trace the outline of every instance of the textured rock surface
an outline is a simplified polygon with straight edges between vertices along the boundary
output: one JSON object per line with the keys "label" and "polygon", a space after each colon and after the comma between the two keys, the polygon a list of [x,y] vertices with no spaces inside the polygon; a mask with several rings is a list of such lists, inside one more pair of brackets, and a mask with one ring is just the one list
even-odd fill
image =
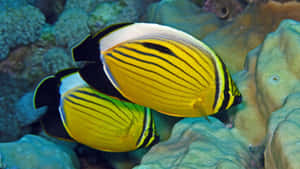
{"label": "textured rock surface", "polygon": [[276,29],[282,20],[287,18],[296,20],[300,20],[300,13],[298,12],[300,7],[300,3],[295,2],[285,3],[284,4],[270,1],[269,3],[255,4],[251,6],[246,10],[238,17],[231,23],[206,36],[203,40],[205,42],[223,59],[225,63],[229,68],[232,73],[234,73],[243,69],[243,65],[246,56],[249,51],[255,48],[262,43],[266,35],[271,32],[276,30]]}
{"label": "textured rock surface", "polygon": [[214,31],[218,29],[223,23],[223,21],[219,20],[214,14],[210,13],[206,13],[195,3],[189,0],[184,1],[180,0],[162,0],[162,1],[152,4],[148,9],[146,20],[152,22],[158,23],[171,26],[180,29],[189,33],[195,36],[200,39],[209,33]]}
{"label": "textured rock surface", "polygon": [[271,113],[282,106],[287,96],[293,93],[300,91],[299,75],[300,69],[298,65],[300,57],[300,26],[299,22],[291,20],[285,20],[280,25],[278,29],[274,32],[269,34],[262,45],[252,51],[248,54],[245,68],[245,72],[241,73],[237,80],[239,88],[244,97],[245,102],[243,107],[241,107],[236,116],[235,121],[235,127],[247,138],[248,138],[251,144],[256,145],[260,144],[264,140],[266,133],[267,123]]}
{"label": "textured rock surface", "polygon": [[300,128],[300,93],[296,93],[291,95],[287,98],[285,103],[282,108],[272,113],[272,115],[269,121],[268,133],[267,144],[265,152],[265,169],[296,169],[300,168],[300,132],[299,134]]}
{"label": "textured rock surface", "polygon": [[[187,118],[178,122],[173,129],[172,134],[169,140],[160,143],[154,146],[143,158],[140,166],[135,167],[134,169],[171,169],[173,168],[188,169],[194,168],[201,169],[241,169],[249,168],[256,169],[255,162],[248,151],[248,147],[244,143],[241,138],[235,135],[231,130],[227,128],[218,120],[214,118],[210,118],[211,122],[210,123],[203,118]],[[251,160],[254,166],[250,166]]]}
{"label": "textured rock surface", "polygon": [[6,165],[6,167],[10,168],[15,167],[21,169],[79,169],[79,164],[78,160],[73,151],[64,147],[61,147],[41,137],[32,135],[26,135],[19,140],[15,142],[5,143],[0,143],[0,150],[2,163]]}

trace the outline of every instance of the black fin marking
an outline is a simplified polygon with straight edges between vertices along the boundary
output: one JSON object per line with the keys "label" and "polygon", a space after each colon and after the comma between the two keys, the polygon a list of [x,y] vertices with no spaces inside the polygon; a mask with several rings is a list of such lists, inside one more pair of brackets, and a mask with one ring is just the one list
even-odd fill
{"label": "black fin marking", "polygon": [[39,108],[43,106],[58,106],[59,102],[59,97],[60,99],[58,88],[59,82],[57,78],[54,77],[56,76],[49,76],[45,78],[40,82],[35,90],[34,95],[34,101],[33,99],[34,106],[35,108]]}
{"label": "black fin marking", "polygon": [[47,111],[40,121],[43,128],[46,132],[48,135],[52,136],[67,140],[72,140],[71,138],[66,131],[64,127],[60,118],[59,110],[58,110],[60,102],[59,85],[60,87],[60,79],[65,76],[78,71],[78,69],[76,68],[69,68],[71,69],[66,69],[59,72],[55,75],[49,76],[43,79],[39,84],[35,91],[34,98],[34,106],[35,108],[39,108],[45,106],[47,106]]}
{"label": "black fin marking", "polygon": [[140,43],[142,44],[142,45],[148,48],[157,50],[163,53],[169,54],[171,55],[175,55],[171,50],[166,47],[165,47],[161,45],[147,42]]}
{"label": "black fin marking", "polygon": [[69,69],[64,69],[56,73],[55,76],[59,81],[60,84],[60,79],[63,78],[63,77],[79,71],[79,68],[67,68]]}
{"label": "black fin marking", "polygon": [[47,135],[60,139],[69,141],[73,141],[73,140],[69,135],[65,129],[61,120],[59,112],[58,107],[48,107],[48,109],[46,113],[42,118],[40,121],[42,127],[46,133]]}
{"label": "black fin marking", "polygon": [[90,35],[88,36],[76,46],[72,48],[72,54],[74,61],[86,61],[95,62],[100,61],[100,48],[99,43],[102,38],[108,34],[122,27],[132,24],[133,23],[123,23],[119,24],[115,24],[105,28],[101,30],[97,33],[94,35]]}
{"label": "black fin marking", "polygon": [[117,89],[115,89],[115,88],[107,77],[103,69],[102,63],[100,62],[96,62],[98,63],[89,63],[79,70],[79,72],[81,76],[90,86],[94,88],[98,91],[104,94],[118,98],[121,100],[129,102],[131,101],[128,100],[119,93]]}
{"label": "black fin marking", "polygon": [[95,62],[99,60],[100,59],[100,55],[99,42],[97,39],[91,37],[93,36],[89,35],[86,39],[81,42],[76,46],[72,48],[72,52],[73,60],[76,61],[90,61]]}
{"label": "black fin marking", "polygon": [[101,30],[93,36],[93,40],[94,39],[100,40],[101,39],[108,34],[114,31],[116,31],[116,30],[129,25],[134,24],[132,23],[121,23],[117,24],[114,24],[107,27]]}

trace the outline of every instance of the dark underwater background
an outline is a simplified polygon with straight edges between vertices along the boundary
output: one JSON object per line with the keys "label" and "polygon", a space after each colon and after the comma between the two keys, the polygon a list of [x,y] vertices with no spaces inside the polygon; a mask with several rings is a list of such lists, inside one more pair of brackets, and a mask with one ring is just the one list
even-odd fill
{"label": "dark underwater background", "polygon": [[[300,162],[300,24],[300,3],[294,0],[158,0],[0,0],[0,169],[175,169],[300,169]],[[71,58],[71,48],[88,35],[93,34],[109,25],[124,22],[152,22],[170,26],[185,31],[207,44],[224,61],[243,96],[242,104],[209,118],[210,122],[202,118],[175,118],[153,111],[158,132],[162,140],[153,147],[126,153],[111,153],[98,151],[76,143],[62,141],[46,135],[38,121],[45,114],[45,109],[34,110],[32,101],[34,89],[42,78],[66,68],[78,66]]]}

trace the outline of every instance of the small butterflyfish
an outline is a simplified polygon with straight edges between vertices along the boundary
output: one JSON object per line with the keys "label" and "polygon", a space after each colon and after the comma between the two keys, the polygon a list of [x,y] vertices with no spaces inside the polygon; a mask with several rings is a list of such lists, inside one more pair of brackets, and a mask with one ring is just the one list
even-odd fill
{"label": "small butterflyfish", "polygon": [[85,62],[88,65],[80,72],[86,82],[98,90],[102,89],[101,85],[101,80],[107,78],[120,95],[131,102],[150,108],[162,113],[173,116],[186,117],[198,117],[212,115],[218,112],[223,111],[241,102],[242,96],[231,77],[230,73],[221,59],[216,53],[205,44],[192,36],[180,30],[162,25],[150,23],[123,23],[110,26],[93,35],[89,35],[78,44],[72,48],[72,54],[75,61]]}
{"label": "small butterflyfish", "polygon": [[149,108],[121,100],[114,96],[102,93],[89,86],[82,78],[79,73],[77,68],[72,69],[67,69],[45,78],[37,86],[34,93],[34,107],[37,108],[48,106],[46,114],[41,120],[41,124],[47,134],[62,139],[75,141],[98,150],[113,152],[126,152],[135,150],[139,148],[149,147],[158,141],[159,137],[156,131],[155,125],[151,110]]}

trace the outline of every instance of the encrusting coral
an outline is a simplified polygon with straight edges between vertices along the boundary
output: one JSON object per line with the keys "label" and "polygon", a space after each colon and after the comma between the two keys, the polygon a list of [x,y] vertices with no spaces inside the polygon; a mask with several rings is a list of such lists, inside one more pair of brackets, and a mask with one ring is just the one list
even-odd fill
{"label": "encrusting coral", "polygon": [[285,19],[289,19],[300,20],[300,13],[298,12],[300,7],[300,3],[294,2],[282,3],[270,1],[271,2],[265,3],[254,4],[250,6],[239,16],[231,23],[206,36],[203,40],[205,42],[223,59],[225,63],[233,74],[243,69],[243,65],[245,61],[245,58],[248,52],[255,48],[262,43],[267,34],[276,30],[281,21]]}
{"label": "encrusting coral", "polygon": [[266,134],[269,118],[274,111],[279,109],[284,103],[287,96],[293,93],[300,91],[299,74],[298,60],[300,59],[300,50],[299,46],[300,44],[299,40],[300,36],[300,23],[292,20],[284,20],[276,31],[268,35],[262,45],[250,52],[247,57],[246,63],[245,72],[239,74],[237,78],[237,83],[244,98],[244,106],[241,106],[235,117],[234,123],[236,128],[247,138],[252,145],[258,145],[264,142]]}
{"label": "encrusting coral", "polygon": [[0,143],[0,152],[2,156],[2,162],[9,168],[16,167],[22,169],[42,169],[40,168],[47,169],[79,169],[79,162],[74,152],[66,147],[62,147],[43,138],[38,136],[30,135],[26,135],[19,140],[14,142],[4,143]]}
{"label": "encrusting coral", "polygon": [[300,98],[300,92],[292,94],[287,97],[284,104],[282,108],[272,113],[271,118],[270,116],[268,131],[267,144],[265,152],[265,169],[298,169],[300,166],[300,136],[299,132],[300,128],[300,106],[299,102]]}
{"label": "encrusting coral", "polygon": [[166,141],[156,145],[144,156],[140,165],[133,169],[143,169],[147,168],[156,169],[162,169],[179,168],[183,169],[187,168],[208,169],[255,169],[261,167],[256,158],[252,156],[246,144],[242,138],[237,135],[230,129],[225,127],[225,125],[215,118],[209,118],[210,122],[207,121],[203,118],[186,118],[176,123],[173,129],[171,137]]}
{"label": "encrusting coral", "polygon": [[41,32],[42,28],[45,23],[45,18],[43,14],[36,8],[30,5],[26,5],[24,6],[19,6],[15,8],[9,8],[1,12],[0,13],[0,47],[1,45],[0,52],[0,60],[4,60],[8,55],[10,50],[20,45],[27,45],[37,40]]}

